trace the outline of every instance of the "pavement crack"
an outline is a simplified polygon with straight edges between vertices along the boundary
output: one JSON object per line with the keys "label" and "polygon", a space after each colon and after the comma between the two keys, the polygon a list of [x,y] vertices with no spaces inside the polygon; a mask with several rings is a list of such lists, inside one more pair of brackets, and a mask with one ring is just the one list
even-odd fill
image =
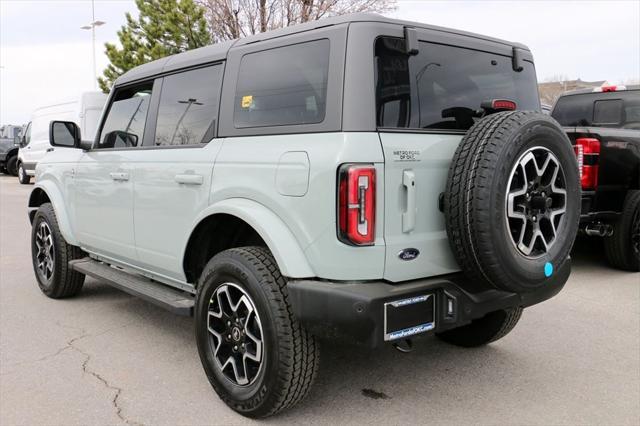
{"label": "pavement crack", "polygon": [[[87,333],[85,329],[66,325],[56,322],[57,325],[64,328],[74,329],[81,332],[81,334],[72,338],[66,342],[65,346],[52,353],[32,361],[27,361],[14,364],[12,366],[44,361],[54,358],[66,351],[71,349],[81,354],[85,358],[81,365],[83,374],[87,374],[94,377],[99,381],[107,388],[115,392],[111,402],[117,416],[123,423],[135,426],[144,426],[144,424],[130,419],[125,415],[119,402],[123,389],[110,383],[107,379],[97,372],[88,367],[92,358],[91,354],[85,351],[76,345],[77,342],[88,337],[97,337],[118,329],[125,328],[134,323],[129,323],[108,329],[96,334]],[[16,372],[11,372],[0,375],[3,376]]]}
{"label": "pavement crack", "polygon": [[119,399],[123,391],[123,389],[111,383],[99,373],[89,368],[89,363],[93,356],[71,343],[70,347],[85,357],[85,359],[82,364],[82,369],[83,373],[88,374],[94,377],[99,381],[107,388],[115,392],[111,402],[119,419],[124,423],[137,426],[143,426],[143,424],[132,420],[126,417],[123,412],[123,408],[119,404]]}

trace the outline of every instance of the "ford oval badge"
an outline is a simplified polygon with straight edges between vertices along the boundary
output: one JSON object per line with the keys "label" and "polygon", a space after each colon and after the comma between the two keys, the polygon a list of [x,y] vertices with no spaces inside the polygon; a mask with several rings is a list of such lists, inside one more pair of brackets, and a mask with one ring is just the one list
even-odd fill
{"label": "ford oval badge", "polygon": [[398,256],[401,260],[406,261],[410,261],[416,259],[419,255],[420,253],[418,249],[414,248],[406,248],[399,252]]}

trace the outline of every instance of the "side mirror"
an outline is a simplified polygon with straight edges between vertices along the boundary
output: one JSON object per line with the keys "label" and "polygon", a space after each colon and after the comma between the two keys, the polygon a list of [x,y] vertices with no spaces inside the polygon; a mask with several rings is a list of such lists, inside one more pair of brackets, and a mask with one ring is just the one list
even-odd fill
{"label": "side mirror", "polygon": [[138,136],[134,134],[122,131],[116,130],[106,134],[103,143],[101,144],[101,148],[114,148],[133,147],[137,146],[138,140]]}
{"label": "side mirror", "polygon": [[49,138],[50,143],[52,146],[73,148],[79,147],[81,138],[80,135],[80,130],[76,123],[64,121],[51,121],[50,125]]}
{"label": "side mirror", "polygon": [[22,144],[23,138],[19,136],[15,136],[14,139],[14,145],[21,146],[22,146]]}

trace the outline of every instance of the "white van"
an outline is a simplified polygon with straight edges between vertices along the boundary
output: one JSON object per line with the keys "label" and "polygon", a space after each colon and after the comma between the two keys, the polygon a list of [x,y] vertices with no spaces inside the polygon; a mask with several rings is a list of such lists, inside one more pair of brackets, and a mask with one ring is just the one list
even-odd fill
{"label": "white van", "polygon": [[78,97],[62,102],[42,107],[35,110],[25,131],[18,155],[18,176],[20,183],[27,184],[35,173],[36,166],[51,148],[49,140],[49,125],[52,120],[60,120],[76,122],[85,138],[90,139],[94,137],[99,119],[108,95],[101,92],[84,92]]}

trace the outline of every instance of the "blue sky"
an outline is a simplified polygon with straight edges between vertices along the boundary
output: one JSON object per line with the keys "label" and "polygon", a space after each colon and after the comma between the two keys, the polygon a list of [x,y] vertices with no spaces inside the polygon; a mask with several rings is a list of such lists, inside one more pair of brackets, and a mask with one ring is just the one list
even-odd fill
{"label": "blue sky", "polygon": [[[558,75],[587,80],[608,80],[615,83],[640,78],[640,0],[620,1],[449,1],[415,0],[398,2],[398,8],[391,16],[474,32],[524,43],[533,50],[539,81]],[[91,21],[91,0],[0,0],[0,109],[0,124],[27,122],[31,111],[40,106],[74,96],[93,87],[91,56],[91,33],[79,28]],[[98,71],[102,70],[107,64],[103,46],[105,41],[117,42],[116,32],[125,21],[124,15],[127,11],[137,14],[134,0],[95,0],[96,18],[108,22],[96,30]]]}

